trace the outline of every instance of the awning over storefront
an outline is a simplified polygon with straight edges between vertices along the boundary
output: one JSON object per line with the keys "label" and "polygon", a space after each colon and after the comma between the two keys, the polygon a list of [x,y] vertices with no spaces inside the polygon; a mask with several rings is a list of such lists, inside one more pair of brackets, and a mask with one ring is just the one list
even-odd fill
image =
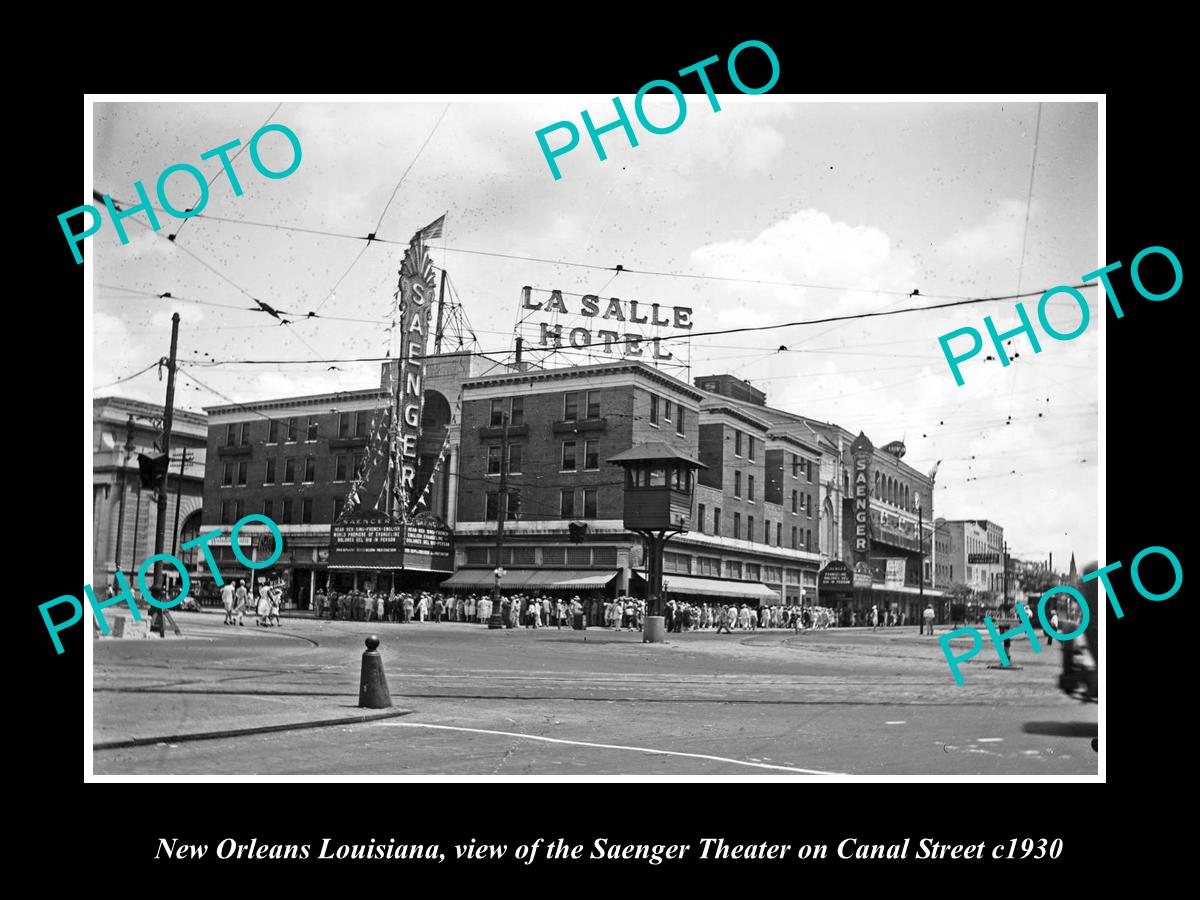
{"label": "awning over storefront", "polygon": [[[742,582],[692,576],[687,576],[665,573],[663,577],[665,588],[668,594],[683,594],[763,601],[780,601],[780,593],[759,582]],[[638,571],[638,576],[645,579],[644,572]]]}
{"label": "awning over storefront", "polygon": [[[600,589],[605,587],[618,575],[618,571],[527,569],[506,569],[501,582],[501,590],[509,590],[533,588],[550,590],[557,589]],[[495,582],[494,569],[461,569],[440,584],[444,588],[491,588]]]}

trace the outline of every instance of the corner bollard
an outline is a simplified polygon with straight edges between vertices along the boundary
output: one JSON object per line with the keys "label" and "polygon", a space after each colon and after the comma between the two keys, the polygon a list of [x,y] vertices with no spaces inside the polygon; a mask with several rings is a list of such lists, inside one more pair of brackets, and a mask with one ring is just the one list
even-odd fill
{"label": "corner bollard", "polygon": [[367,649],[363,654],[360,681],[360,689],[359,708],[379,709],[392,707],[392,702],[386,680],[381,657],[377,649],[380,643],[378,638],[372,634],[365,642]]}

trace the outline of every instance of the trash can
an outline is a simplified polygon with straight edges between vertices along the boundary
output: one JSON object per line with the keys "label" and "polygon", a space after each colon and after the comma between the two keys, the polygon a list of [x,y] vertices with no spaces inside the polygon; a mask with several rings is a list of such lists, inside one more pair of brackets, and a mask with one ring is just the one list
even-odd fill
{"label": "trash can", "polygon": [[576,630],[585,630],[586,626],[583,613],[579,612],[574,614],[573,619],[573,628]]}

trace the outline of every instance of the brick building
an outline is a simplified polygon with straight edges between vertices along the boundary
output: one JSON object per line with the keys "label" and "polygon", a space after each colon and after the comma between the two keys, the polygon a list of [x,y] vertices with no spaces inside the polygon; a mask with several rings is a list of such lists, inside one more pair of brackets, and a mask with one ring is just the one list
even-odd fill
{"label": "brick building", "polygon": [[[868,548],[859,587],[821,597],[820,604],[861,613],[871,608],[903,610],[908,622],[919,612],[922,573],[925,597],[936,600],[941,595],[933,586],[933,479],[901,461],[906,449],[901,442],[893,442],[883,447],[872,447],[869,460]],[[694,382],[705,390],[718,393],[723,402],[767,426],[776,439],[790,438],[809,450],[810,465],[817,465],[812,526],[822,568],[832,561],[854,563],[855,515],[851,480],[854,464],[851,448],[857,437],[838,424],[828,423],[768,406],[765,394],[740,379],[727,375],[698,377]],[[918,533],[917,503],[921,505],[924,533],[924,555]],[[924,571],[918,568],[924,556]]]}
{"label": "brick building", "polygon": [[[361,582],[429,587],[437,583],[428,573],[374,572],[333,569],[329,566],[330,527],[340,514],[357,473],[366,465],[370,472],[359,494],[363,503],[373,504],[386,480],[386,452],[380,453],[395,363],[381,367],[380,385],[369,389],[210,407],[204,492],[204,531],[224,528],[226,535],[212,542],[219,567],[233,577],[249,577],[248,571],[237,562],[229,545],[229,526],[249,513],[263,514],[277,523],[284,538],[284,554],[265,576],[284,578],[288,605],[306,608],[317,588],[347,589]],[[418,483],[423,483],[449,435],[449,450],[431,490],[429,510],[454,525],[459,461],[457,406],[464,379],[503,365],[485,357],[450,353],[426,357],[421,439],[418,443]],[[239,535],[243,553],[254,560],[261,547],[268,554],[272,547],[264,525],[250,524]],[[200,564],[196,569],[201,577],[207,569]]]}
{"label": "brick building", "polygon": [[[163,406],[119,397],[106,397],[93,399],[93,568],[91,584],[103,595],[102,586],[112,583],[118,565],[131,581],[142,562],[154,553],[157,513],[154,489],[140,486],[138,453],[154,457],[161,455],[154,447],[161,434]],[[165,552],[170,552],[199,533],[206,454],[207,425],[205,415],[184,410],[174,410],[170,464],[168,468]],[[164,570],[170,580],[175,570],[167,565]],[[132,450],[127,452],[126,443],[132,438]]]}
{"label": "brick building", "polygon": [[[766,426],[722,405],[709,408],[707,394],[643,363],[626,362],[501,374],[464,383],[462,414],[463,465],[460,476],[456,574],[446,582],[448,587],[479,590],[491,588],[498,563],[507,570],[502,587],[552,591],[620,593],[640,591],[645,569],[642,542],[622,526],[624,487],[622,472],[606,460],[636,445],[658,441],[705,462],[693,502],[689,533],[671,539],[664,557],[665,586],[671,595],[696,599],[721,597],[767,603],[799,598],[802,571],[817,572],[817,552],[791,545],[792,527],[782,501],[785,478],[768,475],[768,449],[780,466],[786,442],[769,435]],[[507,504],[499,498],[503,416],[508,416],[509,464]],[[496,518],[506,514],[502,550],[496,549]],[[574,544],[570,525],[587,525],[586,538]],[[788,444],[794,454],[804,449]]]}

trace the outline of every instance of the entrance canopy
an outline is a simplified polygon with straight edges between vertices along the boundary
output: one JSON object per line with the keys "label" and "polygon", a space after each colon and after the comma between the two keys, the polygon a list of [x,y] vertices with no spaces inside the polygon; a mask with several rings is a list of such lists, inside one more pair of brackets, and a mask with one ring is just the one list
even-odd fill
{"label": "entrance canopy", "polygon": [[[664,572],[664,589],[669,594],[682,594],[730,599],[781,602],[780,593],[759,582],[743,582],[693,576],[683,576]],[[638,571],[637,575],[644,579],[644,573]]]}
{"label": "entrance canopy", "polygon": [[[502,590],[528,589],[559,590],[604,589],[617,575],[619,571],[523,569],[506,569],[500,583]],[[444,588],[491,588],[495,582],[494,569],[461,569],[440,584]]]}

